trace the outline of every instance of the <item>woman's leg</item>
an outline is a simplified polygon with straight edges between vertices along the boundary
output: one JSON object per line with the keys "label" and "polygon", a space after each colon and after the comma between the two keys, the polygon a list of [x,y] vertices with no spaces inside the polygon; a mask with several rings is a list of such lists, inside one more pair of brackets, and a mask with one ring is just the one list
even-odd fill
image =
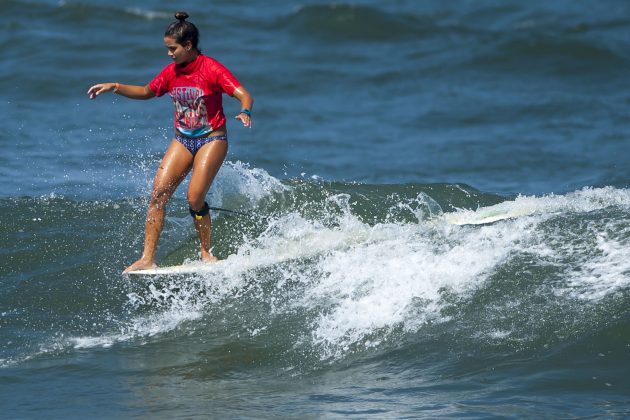
{"label": "woman's leg", "polygon": [[145,233],[144,250],[141,258],[137,261],[125,269],[124,273],[132,271],[156,267],[155,257],[158,241],[164,225],[165,213],[165,207],[170,198],[189,171],[193,162],[192,154],[178,141],[173,140],[166,152],[160,164],[155,176],[145,223]]}
{"label": "woman's leg", "polygon": [[[219,140],[214,140],[201,148],[194,157],[193,168],[187,195],[188,201],[191,209],[195,211],[199,211],[203,208],[206,195],[227,154],[228,146],[227,141]],[[201,248],[201,257],[203,261],[210,262],[214,262],[218,259],[212,255],[210,250],[212,245],[211,236],[211,219],[209,214],[199,219],[195,218],[194,222],[200,242]]]}

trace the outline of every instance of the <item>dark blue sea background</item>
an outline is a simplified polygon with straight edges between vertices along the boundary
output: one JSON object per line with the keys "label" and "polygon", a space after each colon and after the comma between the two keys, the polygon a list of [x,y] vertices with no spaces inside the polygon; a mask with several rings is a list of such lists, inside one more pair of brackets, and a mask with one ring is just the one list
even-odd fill
{"label": "dark blue sea background", "polygon": [[[0,113],[4,124],[0,144],[0,418],[504,418],[620,418],[630,416],[630,2],[619,0],[340,1],[190,1],[2,0],[1,7]],[[207,197],[212,206],[241,212],[213,211],[214,253],[223,260],[212,272],[166,277],[122,277],[121,270],[141,255],[144,218],[154,172],[172,136],[172,105],[167,97],[138,102],[108,93],[91,102],[85,92],[94,83],[107,81],[145,85],[169,62],[162,37],[176,10],[186,10],[201,31],[201,50],[228,66],[255,98],[253,129],[237,125],[238,100],[224,98],[231,144],[228,157]],[[158,254],[158,265],[174,265],[198,259],[198,245],[185,200],[185,181],[170,203]]]}

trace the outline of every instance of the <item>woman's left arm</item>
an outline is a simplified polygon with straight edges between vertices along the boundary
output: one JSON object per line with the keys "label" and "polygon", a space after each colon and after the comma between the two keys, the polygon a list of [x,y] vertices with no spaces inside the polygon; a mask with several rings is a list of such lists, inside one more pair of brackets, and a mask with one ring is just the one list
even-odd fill
{"label": "woman's left arm", "polygon": [[234,118],[241,121],[245,127],[252,127],[252,121],[251,112],[253,104],[253,99],[250,93],[242,86],[235,90],[233,96],[241,102],[241,112]]}

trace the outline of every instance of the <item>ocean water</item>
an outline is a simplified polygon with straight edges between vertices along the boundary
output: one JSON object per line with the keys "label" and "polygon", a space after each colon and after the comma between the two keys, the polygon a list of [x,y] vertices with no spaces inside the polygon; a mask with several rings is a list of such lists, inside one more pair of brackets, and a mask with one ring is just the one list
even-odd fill
{"label": "ocean water", "polygon": [[[0,0],[3,56],[0,72],[0,110],[5,126],[0,137],[0,418],[462,418],[621,418],[630,416],[630,92],[630,3],[620,1],[375,1],[179,2]],[[244,213],[214,212],[215,253],[223,260],[211,274],[162,278],[125,278],[119,273],[141,253],[144,215],[153,174],[171,136],[172,110],[168,98],[137,102],[109,94],[90,102],[85,92],[101,80],[144,85],[169,62],[161,39],[176,7],[187,11],[201,31],[201,50],[227,65],[255,97],[253,129],[230,122],[230,154],[207,198],[211,205]],[[197,242],[187,209],[184,184],[171,201],[159,251],[160,266],[197,260]],[[497,210],[512,217],[490,223],[456,225],[452,220],[475,221]],[[237,101],[223,98],[229,118],[239,110]]]}

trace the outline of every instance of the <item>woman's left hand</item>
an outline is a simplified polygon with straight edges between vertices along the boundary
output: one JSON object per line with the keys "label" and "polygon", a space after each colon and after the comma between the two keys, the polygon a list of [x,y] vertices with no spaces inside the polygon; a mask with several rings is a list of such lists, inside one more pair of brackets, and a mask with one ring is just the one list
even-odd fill
{"label": "woman's left hand", "polygon": [[243,112],[240,112],[235,118],[236,120],[240,120],[246,128],[247,127],[252,127],[252,120],[251,115],[249,115]]}
{"label": "woman's left hand", "polygon": [[252,124],[251,111],[253,103],[253,99],[250,93],[242,86],[241,86],[235,90],[233,96],[241,102],[241,112],[234,118],[241,121],[245,127],[251,128]]}

